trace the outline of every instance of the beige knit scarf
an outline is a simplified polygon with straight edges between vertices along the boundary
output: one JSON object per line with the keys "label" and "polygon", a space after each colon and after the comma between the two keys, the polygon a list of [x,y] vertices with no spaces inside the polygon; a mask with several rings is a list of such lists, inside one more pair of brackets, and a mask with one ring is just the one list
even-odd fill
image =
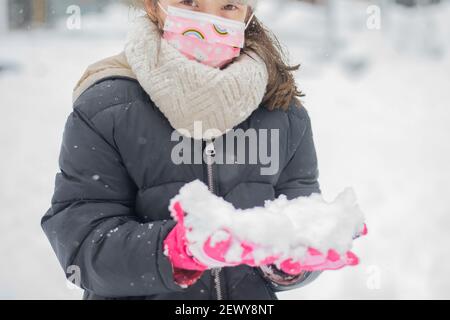
{"label": "beige knit scarf", "polygon": [[250,53],[251,57],[243,54],[224,69],[213,68],[187,58],[160,36],[157,26],[146,16],[136,18],[129,32],[125,49],[125,54],[132,71],[143,88],[169,121],[173,128],[183,135],[197,139],[211,139],[222,135],[248,118],[252,112],[258,108],[261,103],[266,91],[268,76],[267,68],[262,60],[256,54]]}

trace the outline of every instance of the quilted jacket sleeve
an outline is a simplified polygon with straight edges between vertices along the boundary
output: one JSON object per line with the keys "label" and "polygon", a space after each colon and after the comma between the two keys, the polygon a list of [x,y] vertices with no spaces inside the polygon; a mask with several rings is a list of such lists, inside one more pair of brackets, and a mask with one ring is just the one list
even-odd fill
{"label": "quilted jacket sleeve", "polygon": [[137,188],[130,177],[110,136],[103,132],[113,132],[113,128],[97,128],[91,119],[76,107],[69,116],[65,125],[59,160],[60,171],[56,175],[54,192],[50,207],[41,220],[41,225],[63,269],[67,276],[75,270],[79,270],[80,282],[78,286],[95,294],[106,297],[144,296],[185,290],[174,283],[172,265],[163,252],[162,241],[176,223],[172,220],[154,221],[150,223],[141,223],[133,211]]}
{"label": "quilted jacket sleeve", "polygon": [[[312,132],[311,120],[307,111],[303,106],[300,108],[292,106],[288,113],[290,124],[290,139],[291,141],[290,145],[294,144],[293,141],[297,141],[296,146],[287,164],[282,171],[275,189],[275,198],[284,193],[288,199],[293,199],[302,196],[308,196],[314,193],[321,193],[320,186],[318,180],[319,175],[318,166],[318,162]],[[275,291],[281,291],[293,289],[301,287],[309,283],[318,277],[321,271],[313,272],[305,272],[293,277],[284,273],[273,266],[259,269],[271,285]]]}

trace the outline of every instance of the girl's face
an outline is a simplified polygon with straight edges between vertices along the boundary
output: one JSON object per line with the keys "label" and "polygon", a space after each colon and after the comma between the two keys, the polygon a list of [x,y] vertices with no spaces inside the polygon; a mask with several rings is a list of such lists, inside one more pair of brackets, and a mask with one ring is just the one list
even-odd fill
{"label": "girl's face", "polygon": [[[248,10],[248,5],[243,4],[246,0],[159,0],[160,4],[167,10],[168,5],[184,9],[202,12],[238,21],[245,22]],[[146,10],[149,15],[156,18],[163,23],[165,22],[166,14],[157,6],[156,13],[152,2],[155,0],[145,0]]]}

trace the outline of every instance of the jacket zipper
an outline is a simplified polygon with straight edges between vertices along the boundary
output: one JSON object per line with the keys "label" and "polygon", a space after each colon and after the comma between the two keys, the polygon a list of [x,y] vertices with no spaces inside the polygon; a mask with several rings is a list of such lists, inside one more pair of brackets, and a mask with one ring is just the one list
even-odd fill
{"label": "jacket zipper", "polygon": [[[215,148],[213,140],[208,140],[205,148],[205,152],[207,159],[207,166],[208,186],[210,191],[215,194],[214,180],[213,173],[213,160],[215,156]],[[223,296],[222,289],[220,274],[221,272],[221,268],[215,268],[211,270],[212,275],[213,274],[217,300],[223,300]]]}

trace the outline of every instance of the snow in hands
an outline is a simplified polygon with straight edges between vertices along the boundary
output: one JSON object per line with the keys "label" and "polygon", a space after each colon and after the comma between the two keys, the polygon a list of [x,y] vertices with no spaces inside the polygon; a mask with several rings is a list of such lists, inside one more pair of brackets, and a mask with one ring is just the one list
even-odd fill
{"label": "snow in hands", "polygon": [[[289,200],[284,194],[273,200],[267,200],[263,206],[243,210],[234,208],[232,204],[210,192],[207,186],[198,179],[184,185],[179,192],[170,202],[169,209],[175,219],[174,204],[180,204],[185,214],[184,221],[186,232],[187,246],[193,256],[209,267],[218,267],[223,263],[227,264],[241,261],[248,243],[252,248],[252,260],[256,265],[265,263],[269,257],[276,257],[275,264],[288,259],[308,266],[314,264],[318,265],[324,261],[318,262],[319,254],[328,253],[327,259],[332,262],[338,260],[332,257],[346,256],[350,258],[349,263],[329,263],[321,269],[338,269],[346,265],[353,265],[358,263],[358,258],[350,251],[354,239],[368,232],[364,223],[364,215],[356,202],[356,196],[351,188],[346,189],[338,195],[334,201],[330,202],[325,201],[321,194],[314,193],[308,197],[300,197]],[[212,247],[222,245],[228,240],[226,253],[221,262],[212,259],[205,248],[205,244]]]}

